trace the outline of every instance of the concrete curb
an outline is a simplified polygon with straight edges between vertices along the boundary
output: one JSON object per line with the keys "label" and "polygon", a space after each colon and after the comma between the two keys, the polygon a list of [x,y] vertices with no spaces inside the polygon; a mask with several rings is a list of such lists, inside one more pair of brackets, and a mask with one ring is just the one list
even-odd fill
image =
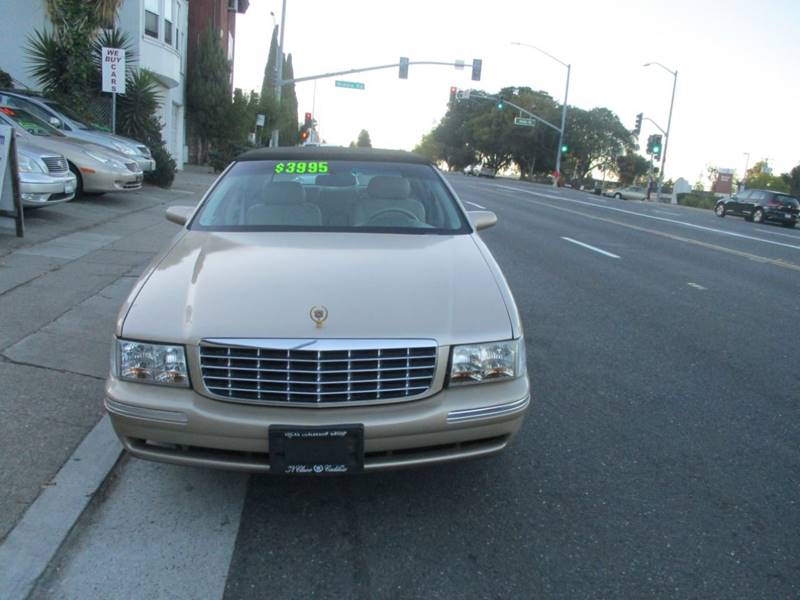
{"label": "concrete curb", "polygon": [[51,484],[41,493],[0,546],[0,598],[7,600],[26,599],[36,583],[95,494],[119,459],[122,449],[106,414],[84,439],[62,467]]}

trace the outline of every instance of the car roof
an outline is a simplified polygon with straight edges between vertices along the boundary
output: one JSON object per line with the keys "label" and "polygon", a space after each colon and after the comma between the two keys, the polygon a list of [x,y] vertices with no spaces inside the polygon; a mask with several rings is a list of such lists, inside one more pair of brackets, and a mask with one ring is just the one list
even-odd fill
{"label": "car roof", "polygon": [[400,150],[390,150],[366,148],[353,148],[313,146],[315,147],[292,147],[262,148],[249,151],[239,156],[236,160],[241,161],[274,160],[337,160],[383,162],[399,162],[403,163],[431,165],[431,161],[423,156]]}

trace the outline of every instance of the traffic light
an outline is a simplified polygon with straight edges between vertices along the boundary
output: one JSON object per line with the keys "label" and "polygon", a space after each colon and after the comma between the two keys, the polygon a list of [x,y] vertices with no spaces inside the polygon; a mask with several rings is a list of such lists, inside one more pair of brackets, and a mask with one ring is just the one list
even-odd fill
{"label": "traffic light", "polygon": [[655,160],[660,160],[662,145],[662,136],[658,134],[653,136],[654,139],[653,144],[653,151],[652,153]]}
{"label": "traffic light", "polygon": [[643,113],[638,113],[636,116],[636,122],[635,127],[633,131],[633,135],[637,137],[640,136],[643,117]]}
{"label": "traffic light", "polygon": [[500,96],[497,102],[496,106],[498,110],[503,110],[505,105],[505,100],[503,96]]}
{"label": "traffic light", "polygon": [[566,154],[568,152],[569,148],[567,144],[566,143],[562,145],[560,149],[562,154]]}
{"label": "traffic light", "polygon": [[655,135],[651,135],[648,137],[646,153],[652,155],[653,153],[653,149],[655,137]]}
{"label": "traffic light", "polygon": [[474,59],[472,65],[472,77],[471,77],[473,81],[480,81],[481,76],[482,64],[482,59]]}
{"label": "traffic light", "polygon": [[400,57],[399,68],[399,79],[407,79],[408,77],[409,57]]}
{"label": "traffic light", "polygon": [[306,142],[309,138],[309,130],[304,127],[303,127],[300,132],[300,141],[302,142]]}
{"label": "traffic light", "polygon": [[304,126],[306,129],[310,129],[313,125],[312,113],[306,111],[305,116]]}
{"label": "traffic light", "polygon": [[456,101],[457,99],[457,95],[458,89],[454,86],[450,88],[450,102],[452,103]]}

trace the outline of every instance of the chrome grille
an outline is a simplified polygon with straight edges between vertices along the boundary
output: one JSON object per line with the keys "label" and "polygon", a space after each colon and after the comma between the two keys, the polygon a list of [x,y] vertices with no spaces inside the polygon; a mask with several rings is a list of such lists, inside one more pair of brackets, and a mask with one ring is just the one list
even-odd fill
{"label": "chrome grille", "polygon": [[328,404],[399,399],[420,394],[430,389],[435,372],[437,347],[432,340],[282,340],[255,342],[252,346],[205,342],[200,346],[200,361],[204,385],[213,394],[236,400],[258,403],[277,403]]}
{"label": "chrome grille", "polygon": [[68,166],[65,158],[60,156],[56,157],[42,157],[43,161],[47,167],[50,173],[64,173],[68,171]]}

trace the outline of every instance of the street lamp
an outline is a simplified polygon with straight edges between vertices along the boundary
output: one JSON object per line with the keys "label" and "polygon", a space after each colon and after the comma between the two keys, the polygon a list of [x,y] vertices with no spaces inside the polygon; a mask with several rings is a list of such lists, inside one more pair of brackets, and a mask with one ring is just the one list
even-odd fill
{"label": "street lamp", "polygon": [[564,143],[565,123],[566,117],[569,86],[571,69],[571,65],[564,62],[545,51],[537,47],[530,44],[518,42],[512,42],[513,45],[523,46],[534,49],[554,60],[567,68],[566,86],[563,104],[559,140],[556,153],[556,171],[558,175],[554,180],[554,187],[557,187],[560,173],[562,150]]}
{"label": "street lamp", "polygon": [[655,65],[660,67],[672,75],[673,75],[673,86],[667,127],[661,163],[661,167],[659,173],[659,180],[657,196],[660,200],[661,186],[664,174],[667,155],[668,144],[670,137],[671,120],[672,116],[678,72],[670,69],[658,62],[649,62],[642,65],[645,67]]}

